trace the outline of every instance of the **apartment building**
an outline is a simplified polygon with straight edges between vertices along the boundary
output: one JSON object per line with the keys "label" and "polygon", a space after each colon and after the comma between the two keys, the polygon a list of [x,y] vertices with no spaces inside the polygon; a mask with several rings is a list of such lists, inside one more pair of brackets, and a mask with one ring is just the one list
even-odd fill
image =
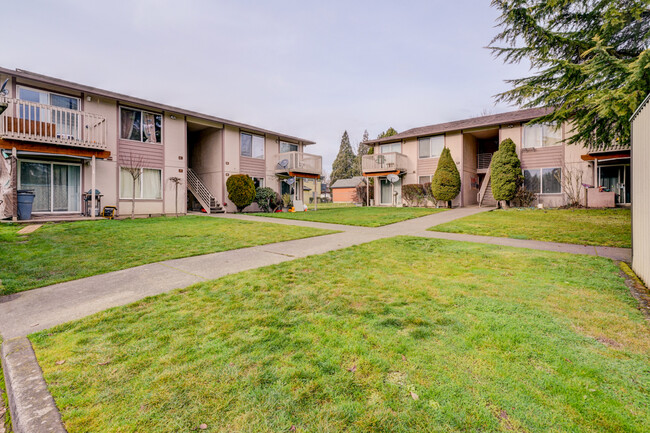
{"label": "apartment building", "polygon": [[[495,204],[490,187],[490,167],[492,156],[502,141],[510,137],[515,143],[521,163],[527,189],[536,193],[537,202],[548,207],[557,207],[566,204],[568,180],[579,179],[582,184],[594,186],[581,194],[588,206],[599,207],[630,204],[630,152],[628,143],[602,148],[586,148],[575,145],[567,145],[562,141],[571,135],[571,125],[528,125],[529,121],[548,113],[547,108],[535,108],[473,118],[410,129],[394,136],[371,140],[367,144],[374,147],[374,153],[362,158],[362,171],[364,176],[375,178],[375,205],[401,204],[401,185],[406,184],[425,183],[430,181],[437,167],[438,159],[444,146],[449,148],[461,176],[461,191],[452,204],[458,206]],[[400,179],[391,184],[388,174],[396,174]]]}
{"label": "apartment building", "polygon": [[0,149],[2,153],[0,168],[0,219],[17,218],[16,193],[20,190],[34,191],[33,216],[79,216],[92,207],[92,200],[101,200],[101,206],[116,206],[120,215],[131,214],[134,179],[129,169],[136,168],[135,193],[135,213],[139,215],[173,214],[177,208],[184,214],[189,207],[212,212],[233,212],[237,209],[227,198],[226,179],[233,174],[249,174],[258,186],[268,186],[280,193],[288,192],[301,200],[303,179],[319,178],[321,174],[321,156],[303,152],[313,141],[234,121],[25,71],[0,68],[0,83],[6,81],[5,92],[0,97]]}

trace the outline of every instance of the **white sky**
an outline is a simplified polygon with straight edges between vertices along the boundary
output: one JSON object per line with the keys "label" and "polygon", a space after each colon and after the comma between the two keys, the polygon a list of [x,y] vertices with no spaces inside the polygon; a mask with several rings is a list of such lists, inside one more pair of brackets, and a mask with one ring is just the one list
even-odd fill
{"label": "white sky", "polygon": [[247,123],[318,142],[306,151],[323,155],[324,168],[329,172],[344,130],[348,129],[354,150],[366,128],[372,138],[390,126],[400,131],[414,127],[476,116],[483,110],[500,113],[514,108],[494,105],[493,95],[509,88],[502,80],[527,75],[528,67],[505,65],[484,48],[495,34],[496,11],[489,6],[490,0],[354,1],[270,1],[144,0],[78,1],[74,0],[42,1],[22,0],[3,3],[0,66],[23,69]]}

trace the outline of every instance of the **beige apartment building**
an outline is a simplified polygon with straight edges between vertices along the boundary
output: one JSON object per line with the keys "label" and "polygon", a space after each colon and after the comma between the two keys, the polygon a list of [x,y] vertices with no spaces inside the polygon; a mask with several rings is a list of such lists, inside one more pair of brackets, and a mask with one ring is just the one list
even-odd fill
{"label": "beige apartment building", "polygon": [[226,182],[229,176],[242,173],[250,175],[258,186],[268,186],[280,193],[292,193],[297,201],[303,198],[303,180],[321,176],[321,157],[304,151],[313,141],[250,125],[30,72],[0,68],[0,83],[7,82],[0,98],[0,151],[0,219],[17,218],[17,190],[30,190],[35,194],[32,213],[36,216],[71,216],[92,215],[92,201],[117,207],[120,215],[131,214],[134,179],[127,168],[136,167],[140,173],[135,186],[135,213],[139,215],[173,214],[177,207],[180,213],[186,213],[188,208],[216,212],[233,212],[237,208],[227,199]]}
{"label": "beige apartment building", "polygon": [[[500,142],[508,138],[514,140],[521,163],[527,189],[535,192],[537,203],[549,207],[558,207],[566,203],[568,189],[579,180],[581,193],[581,203],[594,207],[630,204],[630,152],[628,143],[603,149],[588,149],[580,146],[564,144],[563,140],[571,134],[570,125],[527,125],[529,121],[547,113],[547,108],[521,110],[414,128],[390,137],[367,141],[374,149],[374,153],[362,158],[362,171],[364,176],[375,178],[375,206],[402,205],[401,185],[430,182],[437,167],[438,159],[444,146],[449,148],[461,176],[461,192],[453,202],[453,206],[484,205],[494,205],[490,184],[490,167],[492,156],[498,148]],[[394,183],[389,182],[391,173],[400,178]],[[585,189],[582,184],[595,187]]]}

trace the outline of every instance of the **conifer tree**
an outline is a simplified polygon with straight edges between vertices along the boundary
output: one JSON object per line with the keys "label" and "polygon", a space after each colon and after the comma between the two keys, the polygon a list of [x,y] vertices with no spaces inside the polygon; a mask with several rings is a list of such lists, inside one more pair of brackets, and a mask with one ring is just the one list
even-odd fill
{"label": "conifer tree", "polygon": [[451,201],[459,194],[461,186],[460,174],[454,162],[449,149],[445,147],[440,156],[436,170],[432,179],[431,186],[432,193],[435,199],[439,201],[446,201],[449,207],[451,207]]}
{"label": "conifer tree", "polygon": [[493,0],[492,4],[501,14],[498,23],[501,30],[491,42],[489,48],[506,63],[530,62],[534,72],[531,76],[507,81],[513,88],[497,96],[497,100],[527,107],[549,107],[555,110],[532,123],[573,121],[574,134],[568,138],[567,143],[574,144],[609,146],[617,142],[628,143],[630,136],[629,118],[650,91],[650,12],[648,0]]}
{"label": "conifer tree", "polygon": [[330,177],[332,185],[337,179],[347,179],[357,175],[357,160],[351,146],[347,130],[343,134],[338,154],[332,165],[332,172]]}
{"label": "conifer tree", "polygon": [[369,134],[367,130],[365,130],[361,141],[358,145],[357,150],[357,171],[359,176],[362,171],[362,162],[363,156],[369,154],[371,147],[364,143],[369,140]]}
{"label": "conifer tree", "polygon": [[389,127],[387,130],[379,134],[377,138],[379,139],[382,138],[393,136],[399,133],[394,129],[395,128]]}
{"label": "conifer tree", "polygon": [[502,141],[497,152],[494,153],[491,163],[491,171],[490,178],[492,193],[495,200],[508,202],[514,198],[518,188],[522,182],[521,164],[516,152],[516,144],[509,138]]}

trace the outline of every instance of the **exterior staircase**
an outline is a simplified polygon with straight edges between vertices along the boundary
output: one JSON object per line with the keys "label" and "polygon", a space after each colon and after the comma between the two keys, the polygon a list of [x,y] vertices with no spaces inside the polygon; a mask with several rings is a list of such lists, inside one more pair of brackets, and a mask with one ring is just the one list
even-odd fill
{"label": "exterior staircase", "polygon": [[217,200],[201,180],[197,174],[189,167],[187,170],[187,183],[188,189],[194,196],[208,213],[208,214],[215,213],[226,213]]}
{"label": "exterior staircase", "polygon": [[480,207],[497,207],[497,202],[492,194],[491,181],[491,161],[485,177],[482,183],[478,197],[478,203]]}

